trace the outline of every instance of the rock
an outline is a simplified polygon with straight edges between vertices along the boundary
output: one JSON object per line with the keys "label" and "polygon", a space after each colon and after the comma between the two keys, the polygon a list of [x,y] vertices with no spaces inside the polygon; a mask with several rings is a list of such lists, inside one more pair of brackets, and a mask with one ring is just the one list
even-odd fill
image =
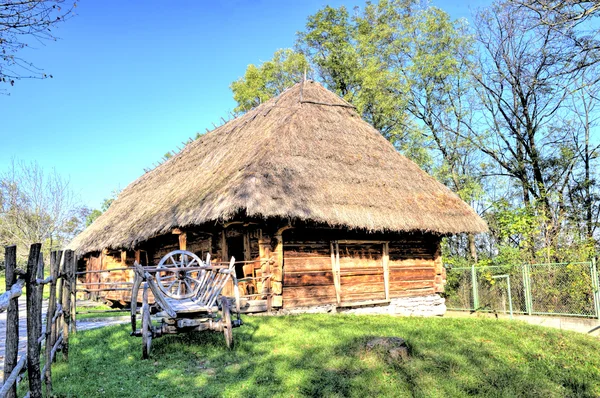
{"label": "rock", "polygon": [[385,354],[390,362],[405,361],[409,359],[409,347],[404,339],[397,337],[378,337],[370,340],[366,343],[366,348],[369,350],[374,350],[379,351]]}

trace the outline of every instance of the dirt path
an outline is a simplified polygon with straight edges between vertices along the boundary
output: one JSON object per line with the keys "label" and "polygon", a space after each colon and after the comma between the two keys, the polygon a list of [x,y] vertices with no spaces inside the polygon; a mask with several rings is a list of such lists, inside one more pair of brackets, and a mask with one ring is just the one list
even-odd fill
{"label": "dirt path", "polygon": [[[26,301],[25,297],[19,297],[19,357],[26,354],[27,339],[26,330],[27,332],[26,317]],[[103,318],[99,319],[82,320],[77,322],[77,331],[84,330],[123,323],[127,323],[127,319],[120,318],[120,319]],[[4,365],[4,358],[6,342],[6,312],[0,313],[0,380]],[[46,319],[47,301],[44,301],[42,310],[43,312],[43,332],[44,334]]]}

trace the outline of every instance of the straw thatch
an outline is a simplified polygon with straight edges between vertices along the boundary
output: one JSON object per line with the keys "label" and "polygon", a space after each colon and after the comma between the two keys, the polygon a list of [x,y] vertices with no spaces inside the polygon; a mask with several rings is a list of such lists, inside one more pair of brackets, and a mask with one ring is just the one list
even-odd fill
{"label": "straw thatch", "polygon": [[308,81],[294,86],[272,100],[208,133],[189,145],[180,153],[132,183],[122,192],[107,211],[73,241],[71,246],[82,253],[109,248],[131,248],[153,236],[168,233],[174,228],[200,224],[216,220],[227,220],[239,214],[255,217],[284,217],[372,231],[425,231],[443,234],[487,231],[486,223],[461,199],[401,154],[375,129],[363,120],[351,105],[317,83]]}

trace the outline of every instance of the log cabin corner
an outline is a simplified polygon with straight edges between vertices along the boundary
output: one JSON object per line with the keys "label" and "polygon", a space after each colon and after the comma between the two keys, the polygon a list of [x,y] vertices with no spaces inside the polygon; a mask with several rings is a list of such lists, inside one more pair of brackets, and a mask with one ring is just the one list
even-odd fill
{"label": "log cabin corner", "polygon": [[79,255],[79,269],[91,270],[120,269],[109,273],[88,273],[81,282],[91,296],[124,303],[132,299],[128,289],[105,291],[102,285],[132,280],[132,264],[154,265],[171,250],[185,249],[205,259],[208,253],[214,261],[226,261],[233,256],[236,260],[236,272],[244,298],[244,312],[300,310],[310,308],[372,308],[405,315],[442,315],[446,309],[439,295],[444,290],[445,274],[440,251],[441,238],[450,234],[486,232],[488,227],[469,205],[401,154],[375,129],[363,120],[353,106],[315,82],[307,81],[295,85],[273,99],[211,131],[187,146],[178,154],[134,181],[121,193],[108,210],[74,240],[70,246]]}

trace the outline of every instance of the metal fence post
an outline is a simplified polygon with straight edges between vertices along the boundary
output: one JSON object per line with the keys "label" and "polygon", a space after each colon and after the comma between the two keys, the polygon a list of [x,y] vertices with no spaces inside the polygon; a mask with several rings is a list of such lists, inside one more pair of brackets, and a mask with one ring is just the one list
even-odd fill
{"label": "metal fence post", "polygon": [[531,288],[530,279],[530,272],[528,264],[523,264],[522,267],[523,281],[525,300],[526,311],[528,315],[532,315],[532,309],[533,305]]}
{"label": "metal fence post", "polygon": [[600,319],[600,282],[598,276],[596,261],[595,257],[593,257],[590,266],[591,279],[594,305],[595,315],[596,318]]}
{"label": "metal fence post", "polygon": [[471,268],[472,284],[473,306],[474,308],[472,309],[477,310],[479,307],[479,302],[478,287],[476,269],[474,264],[473,263]]}

